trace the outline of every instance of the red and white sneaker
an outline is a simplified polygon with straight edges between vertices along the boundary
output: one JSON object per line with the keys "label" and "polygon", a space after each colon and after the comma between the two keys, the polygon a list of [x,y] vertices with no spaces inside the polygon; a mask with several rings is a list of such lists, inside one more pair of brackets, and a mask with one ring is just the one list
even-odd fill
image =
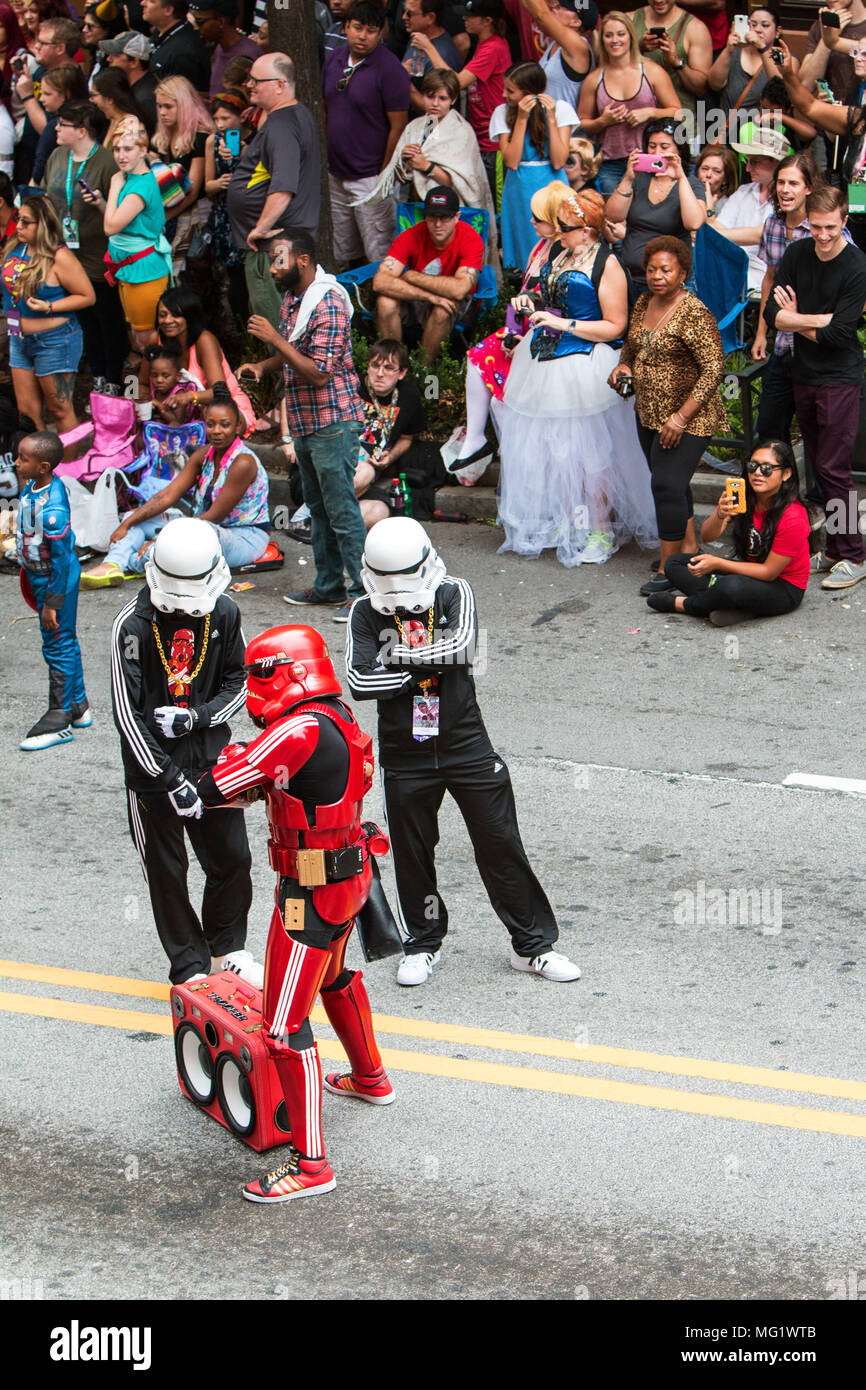
{"label": "red and white sneaker", "polygon": [[336,1186],[336,1180],[327,1159],[308,1159],[301,1157],[297,1150],[291,1148],[287,1159],[271,1172],[244,1186],[242,1190],[244,1198],[253,1202],[274,1204],[310,1195],[315,1195],[333,1190]]}
{"label": "red and white sneaker", "polygon": [[395,1099],[395,1093],[386,1075],[383,1071],[379,1080],[361,1082],[350,1073],[344,1074],[332,1073],[325,1076],[323,1082],[324,1088],[332,1093],[362,1100],[375,1105],[390,1105]]}

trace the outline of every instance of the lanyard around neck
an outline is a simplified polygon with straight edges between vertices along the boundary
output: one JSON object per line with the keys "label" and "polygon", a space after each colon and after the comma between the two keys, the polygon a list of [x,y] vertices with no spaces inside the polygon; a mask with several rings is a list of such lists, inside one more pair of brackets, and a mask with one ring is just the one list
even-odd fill
{"label": "lanyard around neck", "polygon": [[[73,176],[74,160],[74,156],[70,150],[68,161],[66,175],[66,200],[68,212],[71,214],[72,199],[72,192],[74,183],[77,176]],[[81,163],[78,172],[78,176],[81,175],[86,164],[99,147],[97,143],[94,143],[91,149]]]}

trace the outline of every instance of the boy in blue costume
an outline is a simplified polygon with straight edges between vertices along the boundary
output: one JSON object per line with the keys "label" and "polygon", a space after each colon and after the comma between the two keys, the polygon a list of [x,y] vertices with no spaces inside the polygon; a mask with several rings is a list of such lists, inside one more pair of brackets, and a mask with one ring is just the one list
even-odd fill
{"label": "boy in blue costume", "polygon": [[17,557],[21,570],[20,580],[24,597],[39,615],[44,657],[49,669],[49,708],[20,744],[21,749],[31,751],[73,741],[72,729],[91,726],[92,718],[86,696],[80,648],[76,634],[76,623],[80,566],[75,551],[68,494],[61,480],[52,475],[62,458],[63,445],[55,434],[40,430],[21,438],[15,463],[21,486],[16,527]]}

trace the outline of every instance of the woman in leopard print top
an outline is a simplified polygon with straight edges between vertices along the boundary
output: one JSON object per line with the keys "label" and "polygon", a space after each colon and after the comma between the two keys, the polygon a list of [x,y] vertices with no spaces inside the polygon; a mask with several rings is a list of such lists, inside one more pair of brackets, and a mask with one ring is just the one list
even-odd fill
{"label": "woman in leopard print top", "polygon": [[643,261],[650,293],[639,297],[632,313],[619,364],[610,377],[612,387],[624,376],[633,379],[639,439],[650,467],[661,549],[659,574],[641,588],[641,594],[660,592],[671,586],[664,576],[664,563],[671,554],[697,552],[690,481],[711,436],[727,432],[728,420],[719,389],[724,373],[724,356],[716,319],[709,310],[683,286],[691,266],[690,249],[676,237],[655,237],[646,247]]}

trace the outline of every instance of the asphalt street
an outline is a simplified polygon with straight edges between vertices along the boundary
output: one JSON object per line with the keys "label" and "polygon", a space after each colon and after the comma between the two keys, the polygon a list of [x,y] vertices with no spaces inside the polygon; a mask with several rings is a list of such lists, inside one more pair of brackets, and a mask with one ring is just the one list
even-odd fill
{"label": "asphalt street", "polygon": [[[334,1194],[266,1209],[242,1202],[240,1184],[270,1165],[184,1099],[177,1086],[166,1001],[133,986],[168,978],[126,821],[117,734],[111,721],[107,653],[111,620],[132,589],[81,595],[79,630],[95,724],[67,747],[26,755],[16,744],[47,703],[38,632],[11,577],[0,577],[0,730],[4,751],[0,991],[2,1178],[0,1283],[48,1298],[250,1299],[822,1299],[866,1293],[866,1071],[862,1051],[864,799],[853,792],[783,785],[794,774],[862,780],[864,585],[832,598],[816,586],[795,615],[724,629],[652,613],[637,595],[649,558],[632,547],[602,567],[567,572],[550,556],[534,562],[496,554],[501,532],[479,524],[434,528],[450,570],[474,583],[482,632],[477,685],[489,732],[512,771],[525,845],[560,919],[561,946],[584,970],[579,983],[558,986],[510,970],[507,934],[487,903],[456,806],[445,805],[438,861],[452,928],[430,983],[412,991],[396,986],[393,961],[364,967],[398,1101],[382,1111],[326,1095],[323,1125],[338,1183]],[[239,595],[246,633],[318,615],[283,605],[279,595],[312,581],[312,552],[289,540],[287,565]],[[248,944],[263,953],[273,887],[261,807],[248,813],[256,890]],[[344,628],[321,622],[341,671]],[[375,708],[358,705],[361,724],[375,729]],[[332,1031],[316,1023],[324,1049],[335,1055]]]}

